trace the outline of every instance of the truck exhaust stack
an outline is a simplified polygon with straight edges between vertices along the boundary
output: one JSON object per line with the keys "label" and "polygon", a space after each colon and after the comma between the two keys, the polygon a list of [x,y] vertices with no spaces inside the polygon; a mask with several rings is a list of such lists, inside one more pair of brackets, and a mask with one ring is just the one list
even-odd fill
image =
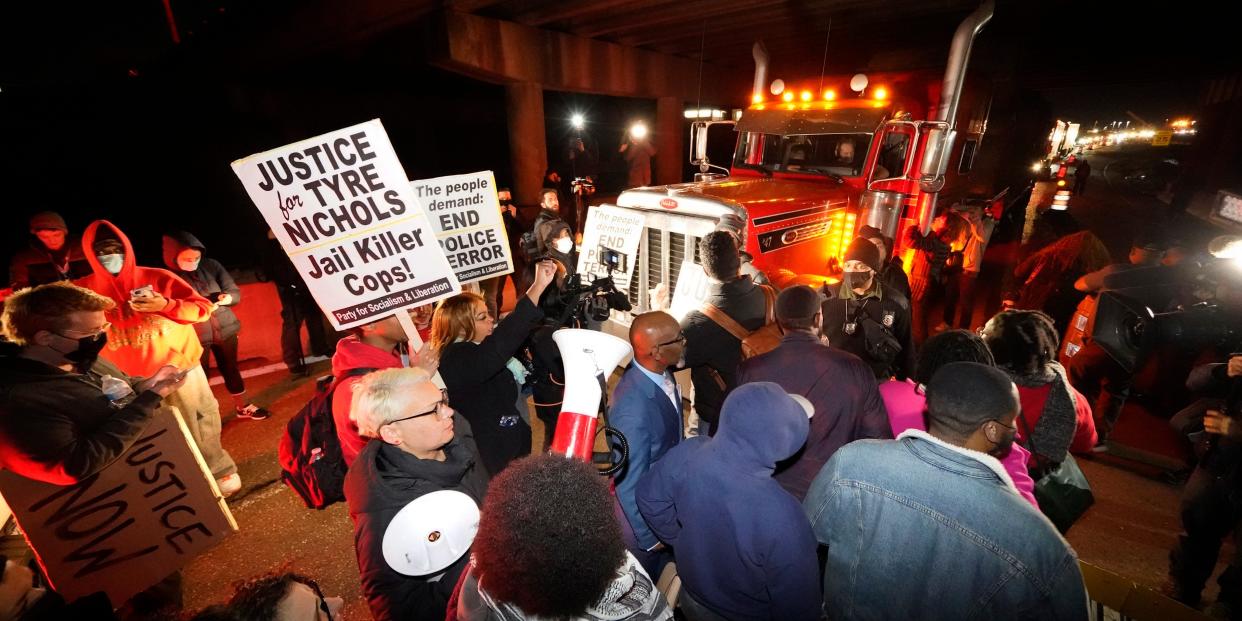
{"label": "truck exhaust stack", "polygon": [[762,41],[756,41],[752,48],[752,54],[755,64],[754,84],[752,90],[752,102],[758,97],[762,97],[766,87],[768,71],[769,55]]}
{"label": "truck exhaust stack", "polygon": [[[956,132],[955,123],[974,39],[994,15],[995,5],[994,0],[986,0],[960,23],[954,34],[942,83],[940,99],[935,120],[946,122],[949,128],[948,136],[940,144],[941,154],[939,176],[944,174],[955,140]],[[925,200],[925,207],[920,214],[920,230],[925,236],[930,230],[935,211],[937,192],[929,192]]]}

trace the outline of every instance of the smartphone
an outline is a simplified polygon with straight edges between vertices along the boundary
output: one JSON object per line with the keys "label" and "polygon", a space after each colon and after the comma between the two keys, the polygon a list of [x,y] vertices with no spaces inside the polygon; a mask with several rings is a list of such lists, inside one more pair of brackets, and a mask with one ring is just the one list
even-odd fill
{"label": "smartphone", "polygon": [[145,285],[145,286],[131,290],[131,299],[143,299],[154,298],[155,296],[152,285]]}

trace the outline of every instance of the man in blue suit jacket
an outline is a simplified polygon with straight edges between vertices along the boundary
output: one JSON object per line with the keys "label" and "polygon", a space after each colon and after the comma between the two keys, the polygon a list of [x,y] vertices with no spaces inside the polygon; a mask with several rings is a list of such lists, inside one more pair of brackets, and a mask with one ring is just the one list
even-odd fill
{"label": "man in blue suit jacket", "polygon": [[[629,339],[634,351],[634,360],[615,389],[609,414],[609,424],[622,433],[628,441],[629,455],[627,463],[614,480],[617,513],[627,547],[653,579],[657,578],[662,567],[671,556],[645,523],[638,509],[635,496],[639,479],[650,470],[653,464],[682,439],[683,420],[680,394],[670,368],[676,368],[683,355],[686,340],[676,319],[666,313],[657,311],[640,315],[632,322]],[[619,449],[614,441],[614,453]]]}

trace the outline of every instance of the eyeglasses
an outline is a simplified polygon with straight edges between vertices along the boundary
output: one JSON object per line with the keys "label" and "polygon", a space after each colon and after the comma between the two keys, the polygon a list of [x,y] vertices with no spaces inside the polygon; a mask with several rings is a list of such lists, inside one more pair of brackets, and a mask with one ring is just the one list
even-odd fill
{"label": "eyeglasses", "polygon": [[441,419],[452,417],[453,411],[449,405],[447,392],[441,388],[442,399],[436,402],[431,409],[426,411],[409,416],[389,421],[383,424],[392,424],[404,421],[437,414]]}
{"label": "eyeglasses", "polygon": [[1007,425],[997,419],[992,419],[991,422],[994,422],[999,425],[1005,428],[1016,432],[1018,426],[1014,425]]}
{"label": "eyeglasses", "polygon": [[[65,332],[77,333],[77,334],[85,336],[97,336],[107,332],[110,328],[112,324],[109,322],[104,322],[96,331],[82,331],[70,329],[66,329]],[[58,333],[57,334],[65,338],[80,338],[78,337],[70,337],[64,334]]]}
{"label": "eyeglasses", "polygon": [[687,341],[687,337],[683,333],[679,332],[678,336],[674,339],[669,341],[658,344],[657,347],[662,347],[679,343],[683,344]]}

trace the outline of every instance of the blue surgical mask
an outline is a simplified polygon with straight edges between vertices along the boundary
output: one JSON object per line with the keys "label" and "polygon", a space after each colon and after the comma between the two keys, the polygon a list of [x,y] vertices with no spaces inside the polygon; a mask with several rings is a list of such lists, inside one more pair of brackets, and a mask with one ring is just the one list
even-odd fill
{"label": "blue surgical mask", "polygon": [[193,272],[197,270],[200,263],[201,259],[200,260],[190,261],[178,261],[177,263],[179,267],[182,271],[189,272]]}
{"label": "blue surgical mask", "polygon": [[119,274],[123,266],[125,254],[106,254],[96,256],[102,265],[110,274],[115,275]]}

